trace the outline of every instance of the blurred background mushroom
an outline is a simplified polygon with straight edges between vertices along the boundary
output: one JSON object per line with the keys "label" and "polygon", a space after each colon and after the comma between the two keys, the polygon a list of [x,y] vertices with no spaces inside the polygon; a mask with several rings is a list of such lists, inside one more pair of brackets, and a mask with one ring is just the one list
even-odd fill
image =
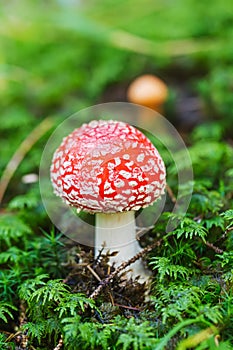
{"label": "blurred background mushroom", "polygon": [[[132,81],[127,90],[127,98],[129,102],[143,106],[151,109],[158,113],[163,114],[164,110],[164,104],[167,99],[168,95],[168,89],[165,83],[161,79],[154,75],[150,74],[146,74],[138,77]],[[152,118],[150,111],[144,109],[138,118],[144,127],[150,129],[152,122],[151,118]],[[153,117],[156,117],[156,113],[155,113]]]}
{"label": "blurred background mushroom", "polygon": [[150,74],[146,74],[136,78],[129,86],[127,91],[127,95],[128,101],[137,104],[150,108],[162,114],[163,112],[163,106],[168,96],[168,88],[166,84],[158,77],[154,75]]}

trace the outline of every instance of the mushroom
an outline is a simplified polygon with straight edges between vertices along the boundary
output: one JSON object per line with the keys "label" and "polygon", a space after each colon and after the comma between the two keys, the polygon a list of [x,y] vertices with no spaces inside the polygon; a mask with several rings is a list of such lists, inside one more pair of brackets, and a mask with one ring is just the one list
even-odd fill
{"label": "mushroom", "polygon": [[[51,167],[51,180],[55,194],[61,197],[64,202],[76,208],[96,215],[95,242],[95,257],[103,246],[105,252],[118,251],[118,254],[110,258],[110,263],[117,266],[131,258],[141,250],[140,246],[136,238],[135,212],[152,204],[164,193],[166,178],[166,173],[163,161],[157,150],[147,137],[140,131],[134,127],[121,121],[105,120],[95,120],[76,129],[64,139],[54,154]],[[143,282],[148,280],[149,273],[144,266],[143,261],[139,260],[133,264],[130,273],[131,278],[139,277],[139,281]]]}
{"label": "mushroom", "polygon": [[159,78],[153,75],[148,74],[137,77],[131,84],[128,89],[127,94],[128,101],[137,104],[150,108],[157,111],[157,112],[162,113],[163,111],[163,105],[167,98],[168,94],[168,90],[166,84]]}

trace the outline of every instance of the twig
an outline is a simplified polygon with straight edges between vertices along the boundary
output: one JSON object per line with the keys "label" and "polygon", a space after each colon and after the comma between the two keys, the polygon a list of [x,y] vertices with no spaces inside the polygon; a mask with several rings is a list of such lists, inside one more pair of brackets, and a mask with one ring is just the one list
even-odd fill
{"label": "twig", "polygon": [[28,346],[28,341],[27,332],[25,331],[24,333],[20,330],[15,333],[10,334],[8,338],[7,337],[6,342],[10,342],[13,338],[18,345],[17,345],[17,349],[20,350],[28,349],[27,344]]}
{"label": "twig", "polygon": [[108,293],[110,300],[111,303],[114,307],[115,305],[115,303],[112,295],[110,290],[109,289]]}
{"label": "twig", "polygon": [[20,335],[21,335],[21,331],[17,331],[17,332],[13,334],[14,333],[9,333],[11,334],[7,337],[6,342],[10,342],[13,338],[15,338]]}
{"label": "twig", "polygon": [[101,247],[101,248],[98,253],[97,257],[96,257],[94,262],[94,266],[98,265],[101,259],[102,254],[104,249],[104,247]]}
{"label": "twig", "polygon": [[87,265],[87,268],[100,283],[101,281],[101,279],[96,272],[92,269],[90,265]]}
{"label": "twig", "polygon": [[28,339],[29,341],[28,337],[27,332],[28,334],[27,330],[21,333],[21,339],[19,349],[23,350],[27,350],[28,348]]}
{"label": "twig", "polygon": [[63,346],[64,342],[63,344],[63,339],[61,335],[61,338],[60,338],[58,343],[54,349],[55,350],[60,350]]}
{"label": "twig", "polygon": [[127,305],[117,304],[115,302],[114,306],[116,306],[127,309],[135,311],[141,311],[141,309],[137,307],[125,306]]}
{"label": "twig", "polygon": [[22,327],[26,322],[26,311],[24,303],[21,300],[20,305],[19,326],[19,330],[15,333],[10,334],[6,340],[6,342],[10,342],[13,339],[15,339],[15,342],[18,344],[17,349],[20,350],[28,349],[28,341],[27,330],[22,331],[21,329]]}
{"label": "twig", "polygon": [[149,252],[155,247],[160,245],[162,241],[162,239],[161,239],[157,241],[145,248],[133,257],[127,261],[122,263],[121,265],[117,267],[114,271],[103,280],[101,281],[99,285],[93,292],[89,297],[90,299],[94,299],[99,295],[103,288],[107,286],[112,279],[127,267],[132,264],[139,259]]}
{"label": "twig", "polygon": [[51,117],[47,117],[47,118],[43,120],[40,124],[35,127],[27,137],[23,141],[18,148],[8,163],[4,171],[1,179],[0,180],[0,203],[1,203],[8,185],[16,170],[23,159],[35,143],[54,125],[54,123]]}
{"label": "twig", "polygon": [[27,321],[26,312],[26,308],[25,303],[21,300],[20,299],[20,303],[19,310],[20,308],[19,321],[19,327],[21,328]]}
{"label": "twig", "polygon": [[[98,275],[92,268],[90,265],[87,265],[88,270],[89,270],[98,281],[101,282],[101,279]],[[113,297],[110,290],[108,292],[110,299],[112,305],[115,305]],[[109,266],[108,266],[109,268],[111,267]]]}
{"label": "twig", "polygon": [[[27,321],[26,314],[26,309],[25,304],[21,299],[20,303],[20,307],[19,322],[19,330],[21,330],[23,326]],[[23,331],[22,330],[19,337],[20,341],[19,349],[23,349],[27,350],[28,348],[28,334],[27,336],[28,331],[27,329]]]}
{"label": "twig", "polygon": [[216,242],[217,242],[226,238],[229,232],[233,230],[233,226],[229,227],[228,227],[222,235],[218,238]]}
{"label": "twig", "polygon": [[152,226],[144,227],[136,227],[137,232],[136,233],[136,239],[139,240],[140,240],[140,237],[144,235],[146,233],[154,228],[154,225],[150,225]]}
{"label": "twig", "polygon": [[0,329],[0,333],[3,333],[9,336],[13,335],[11,334],[13,333]]}
{"label": "twig", "polygon": [[170,198],[173,203],[176,203],[177,200],[171,188],[167,183],[166,185],[166,189],[168,194]]}
{"label": "twig", "polygon": [[206,246],[207,246],[213,250],[217,253],[219,254],[223,254],[224,252],[224,250],[223,250],[218,247],[217,247],[213,244],[207,241],[205,242]]}

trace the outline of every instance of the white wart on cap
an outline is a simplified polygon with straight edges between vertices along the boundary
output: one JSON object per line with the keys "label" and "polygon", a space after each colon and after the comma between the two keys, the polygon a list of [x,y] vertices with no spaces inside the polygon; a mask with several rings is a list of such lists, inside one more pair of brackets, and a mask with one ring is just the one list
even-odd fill
{"label": "white wart on cap", "polygon": [[54,154],[51,167],[51,179],[55,194],[59,196],[67,203],[79,209],[92,213],[110,213],[121,212],[140,209],[149,205],[156,201],[164,192],[166,181],[166,173],[164,163],[160,155],[157,150],[148,138],[140,131],[134,127],[124,122],[108,120],[109,121],[99,120],[88,123],[83,125],[64,138],[61,144]]}

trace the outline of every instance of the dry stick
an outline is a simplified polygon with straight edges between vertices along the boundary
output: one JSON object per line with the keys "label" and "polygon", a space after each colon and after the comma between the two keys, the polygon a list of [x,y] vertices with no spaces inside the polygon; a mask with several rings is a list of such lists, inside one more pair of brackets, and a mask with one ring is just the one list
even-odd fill
{"label": "dry stick", "polygon": [[[17,332],[13,334],[14,333],[9,333],[11,334],[7,337],[6,342],[10,342],[13,338],[17,338],[16,337],[21,335],[21,331],[17,331]],[[6,333],[5,331],[4,333]]]}
{"label": "dry stick", "polygon": [[92,269],[90,265],[87,265],[87,268],[100,283],[101,281],[101,279],[96,272]]}
{"label": "dry stick", "polygon": [[[20,308],[19,306],[20,311],[19,318],[19,329],[21,330],[24,324],[27,322],[26,311],[25,303],[21,300],[20,303]],[[28,349],[28,334],[27,336],[28,331],[26,330],[22,331],[21,332],[21,337],[19,349]]]}
{"label": "dry stick", "polygon": [[20,163],[35,143],[54,125],[54,121],[53,121],[52,117],[47,117],[38,125],[37,125],[20,145],[16,151],[13,155],[6,167],[0,180],[0,203],[1,203],[4,195],[9,183],[15,172]]}
{"label": "dry stick", "polygon": [[139,240],[140,240],[141,236],[143,235],[154,228],[154,225],[150,225],[152,226],[144,227],[136,227],[136,239]]}
{"label": "dry stick", "polygon": [[131,310],[136,311],[141,311],[141,309],[137,307],[133,307],[120,304],[115,303],[114,305],[119,307]]}
{"label": "dry stick", "polygon": [[[87,265],[88,270],[89,270],[98,281],[101,282],[101,279],[96,272],[92,269],[90,265]],[[115,305],[113,298],[110,291],[109,290],[109,295],[112,305]]]}
{"label": "dry stick", "polygon": [[166,189],[170,198],[173,203],[176,203],[177,200],[171,188],[167,183],[166,185]]}
{"label": "dry stick", "polygon": [[28,340],[27,331],[24,331],[24,333],[21,329],[22,327],[26,322],[26,310],[24,305],[22,301],[20,301],[20,306],[19,325],[19,329],[15,334],[11,333],[6,340],[6,342],[10,342],[11,340],[15,338],[17,340],[18,338],[19,345],[17,348],[20,350],[27,349],[28,347]]}
{"label": "dry stick", "polygon": [[216,242],[217,242],[225,238],[226,238],[227,234],[231,231],[233,231],[233,225],[232,227],[228,227],[222,235],[218,238]]}
{"label": "dry stick", "polygon": [[29,340],[27,335],[27,331],[26,331],[22,333],[21,336],[21,340],[20,344],[19,349],[23,350],[27,350],[28,348],[28,342]]}
{"label": "dry stick", "polygon": [[101,282],[99,285],[93,292],[89,297],[90,299],[94,299],[99,295],[102,290],[113,278],[127,267],[132,264],[136,261],[142,257],[147,253],[151,251],[155,247],[160,245],[162,241],[162,239],[161,239],[157,241],[145,248],[133,257],[125,262],[124,262],[119,266],[107,277],[103,280]]}
{"label": "dry stick", "polygon": [[224,252],[224,250],[223,250],[218,247],[217,247],[213,244],[207,241],[205,242],[206,246],[207,246],[212,249],[218,254],[223,254]]}
{"label": "dry stick", "polygon": [[63,341],[62,337],[61,337],[58,343],[54,349],[55,350],[60,350],[63,346]]}

